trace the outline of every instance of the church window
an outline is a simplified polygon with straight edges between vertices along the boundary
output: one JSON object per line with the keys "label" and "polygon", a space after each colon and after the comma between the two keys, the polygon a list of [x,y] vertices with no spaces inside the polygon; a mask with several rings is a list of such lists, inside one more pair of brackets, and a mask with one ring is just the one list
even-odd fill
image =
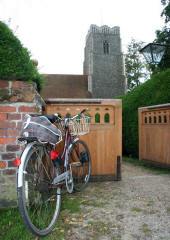
{"label": "church window", "polygon": [[104,54],[109,54],[109,45],[108,41],[104,41],[103,44],[103,48]]}

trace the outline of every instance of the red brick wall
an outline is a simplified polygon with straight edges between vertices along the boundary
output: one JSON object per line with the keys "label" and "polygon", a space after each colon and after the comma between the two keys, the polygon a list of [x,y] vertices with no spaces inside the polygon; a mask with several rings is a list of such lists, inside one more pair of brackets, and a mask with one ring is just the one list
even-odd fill
{"label": "red brick wall", "polygon": [[0,207],[3,207],[3,205],[10,205],[10,202],[15,202],[16,198],[15,191],[16,193],[16,186],[12,185],[17,181],[14,181],[16,174],[16,169],[12,163],[15,158],[21,154],[21,149],[17,142],[17,138],[18,138],[23,118],[26,113],[34,113],[40,110],[39,106],[37,104],[36,99],[37,93],[34,88],[32,84],[27,83],[19,81],[15,81],[13,82],[0,80]]}
{"label": "red brick wall", "polygon": [[20,129],[22,122],[23,116],[24,118],[25,113],[35,113],[36,111],[36,107],[34,103],[26,103],[22,102],[24,103],[6,103],[4,104],[0,103],[0,120],[1,118],[0,125],[0,148],[1,152],[0,159],[0,168],[3,174],[11,174],[15,173],[15,170],[12,164],[12,162],[20,152],[20,147],[17,143],[17,139],[19,135]]}

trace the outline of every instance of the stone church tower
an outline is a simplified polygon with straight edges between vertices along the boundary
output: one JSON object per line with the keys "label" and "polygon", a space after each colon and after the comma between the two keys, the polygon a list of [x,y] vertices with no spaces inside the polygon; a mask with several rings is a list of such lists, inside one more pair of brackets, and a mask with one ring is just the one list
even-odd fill
{"label": "stone church tower", "polygon": [[121,44],[120,33],[119,27],[115,27],[111,28],[107,26],[103,26],[99,27],[95,25],[91,25],[86,38],[85,54],[84,63],[84,75],[88,75],[88,89],[92,94],[92,98],[114,98],[121,95],[125,93],[125,80],[124,65],[123,56],[121,48]]}

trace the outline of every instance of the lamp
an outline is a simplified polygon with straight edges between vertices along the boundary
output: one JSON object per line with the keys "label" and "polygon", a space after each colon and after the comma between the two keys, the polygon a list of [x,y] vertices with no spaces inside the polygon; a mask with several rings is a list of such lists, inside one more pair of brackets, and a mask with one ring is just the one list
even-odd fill
{"label": "lamp", "polygon": [[159,64],[165,52],[166,45],[157,43],[150,43],[148,44],[140,50],[140,54],[141,52],[144,56],[146,60],[149,64]]}

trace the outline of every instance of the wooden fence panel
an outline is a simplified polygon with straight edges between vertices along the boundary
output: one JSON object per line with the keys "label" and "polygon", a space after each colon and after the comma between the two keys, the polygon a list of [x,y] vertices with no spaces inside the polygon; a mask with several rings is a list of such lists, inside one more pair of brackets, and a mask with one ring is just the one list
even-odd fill
{"label": "wooden fence panel", "polygon": [[142,159],[151,161],[156,164],[162,166],[170,167],[170,104],[163,104],[165,105],[160,105],[141,108],[140,107],[138,111],[139,115],[139,158]]}
{"label": "wooden fence panel", "polygon": [[63,117],[69,112],[72,116],[78,113],[85,108],[88,109],[88,113],[91,117],[90,133],[81,137],[88,145],[91,153],[92,159],[92,176],[99,176],[100,180],[102,175],[105,179],[116,179],[117,175],[117,157],[122,155],[122,111],[121,100],[85,99],[76,99],[72,100],[68,99],[48,99],[46,102],[46,114],[60,113]]}

